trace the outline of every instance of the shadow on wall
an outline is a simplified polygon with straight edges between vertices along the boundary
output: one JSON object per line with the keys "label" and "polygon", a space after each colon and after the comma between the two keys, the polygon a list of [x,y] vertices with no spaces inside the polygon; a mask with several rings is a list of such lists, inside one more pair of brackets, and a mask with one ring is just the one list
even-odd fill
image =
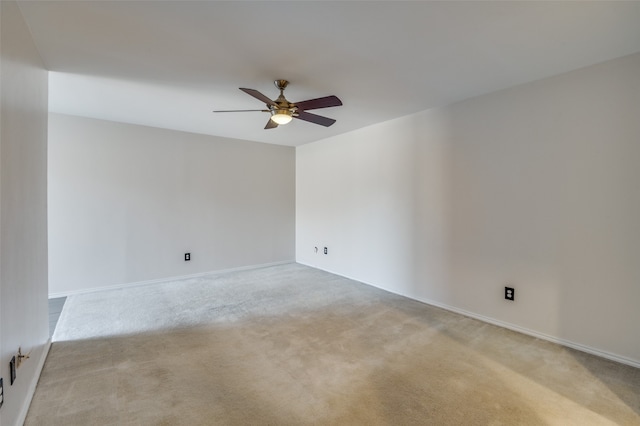
{"label": "shadow on wall", "polygon": [[422,300],[436,300],[446,303],[452,303],[454,288],[452,284],[453,263],[452,254],[453,228],[452,221],[452,180],[450,163],[452,154],[450,118],[446,112],[433,110],[407,118],[406,124],[411,142],[410,156],[411,180],[406,184],[410,185],[410,196],[408,201],[410,212],[409,227],[411,262],[409,266],[411,273],[409,283],[411,287],[407,295]]}

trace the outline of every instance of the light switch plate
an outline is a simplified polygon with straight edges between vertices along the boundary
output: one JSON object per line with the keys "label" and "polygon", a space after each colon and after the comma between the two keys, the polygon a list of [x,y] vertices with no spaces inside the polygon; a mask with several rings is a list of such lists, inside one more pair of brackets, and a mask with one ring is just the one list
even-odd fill
{"label": "light switch plate", "polygon": [[12,386],[16,378],[16,361],[15,356],[13,356],[10,362],[10,383]]}

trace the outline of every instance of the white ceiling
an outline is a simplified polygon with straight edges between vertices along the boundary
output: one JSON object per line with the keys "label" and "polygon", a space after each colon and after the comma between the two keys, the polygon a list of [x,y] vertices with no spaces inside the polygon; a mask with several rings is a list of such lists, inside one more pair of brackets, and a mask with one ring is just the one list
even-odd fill
{"label": "white ceiling", "polygon": [[[295,2],[251,1],[212,2],[157,1],[23,1],[19,4],[50,75],[50,109],[56,112],[241,139],[295,146],[391,119],[640,51],[640,2],[501,2],[299,1]],[[212,114],[216,109],[259,109],[265,105],[237,89],[241,86],[256,89],[273,99],[279,94],[271,81],[281,78],[292,81],[285,94],[291,102],[330,95],[340,96],[345,106],[312,111],[338,120],[329,128],[297,120],[276,129],[264,130],[269,114],[258,112]]]}

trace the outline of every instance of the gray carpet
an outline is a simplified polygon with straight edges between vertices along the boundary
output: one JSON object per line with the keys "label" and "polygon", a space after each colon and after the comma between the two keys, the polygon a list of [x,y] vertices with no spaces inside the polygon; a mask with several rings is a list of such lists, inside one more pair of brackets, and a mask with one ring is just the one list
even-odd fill
{"label": "gray carpet", "polygon": [[515,333],[301,265],[291,264],[249,271],[69,297],[60,316],[53,343],[28,414],[26,425],[517,425],[598,425],[603,424],[640,425],[640,370]]}

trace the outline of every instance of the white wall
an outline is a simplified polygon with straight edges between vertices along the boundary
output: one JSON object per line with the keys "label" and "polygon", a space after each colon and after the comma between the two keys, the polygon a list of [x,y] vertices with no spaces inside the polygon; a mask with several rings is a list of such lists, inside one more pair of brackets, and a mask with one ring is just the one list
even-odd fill
{"label": "white wall", "polygon": [[[291,147],[270,145],[50,113],[49,130],[49,273],[50,294],[70,293],[97,288],[212,271],[289,261],[295,259],[295,150]],[[193,260],[184,262],[183,254],[190,251]]]}
{"label": "white wall", "polygon": [[[47,196],[46,192],[47,142],[47,75],[22,16],[15,2],[2,0],[0,4],[0,79],[1,83],[0,136],[0,373],[4,380],[4,404],[0,410],[0,425],[22,424],[48,348],[47,264]],[[19,347],[31,356],[18,369],[15,383],[10,386],[9,361],[17,352]]]}
{"label": "white wall", "polygon": [[[296,148],[296,255],[299,262],[348,276],[388,290],[553,339],[640,367],[640,261],[640,186],[640,53],[598,65],[384,123],[340,136]],[[516,287],[516,302],[508,302],[502,298],[505,283]],[[330,250],[328,256],[320,253],[324,245]],[[313,246],[321,247],[316,255]]]}

